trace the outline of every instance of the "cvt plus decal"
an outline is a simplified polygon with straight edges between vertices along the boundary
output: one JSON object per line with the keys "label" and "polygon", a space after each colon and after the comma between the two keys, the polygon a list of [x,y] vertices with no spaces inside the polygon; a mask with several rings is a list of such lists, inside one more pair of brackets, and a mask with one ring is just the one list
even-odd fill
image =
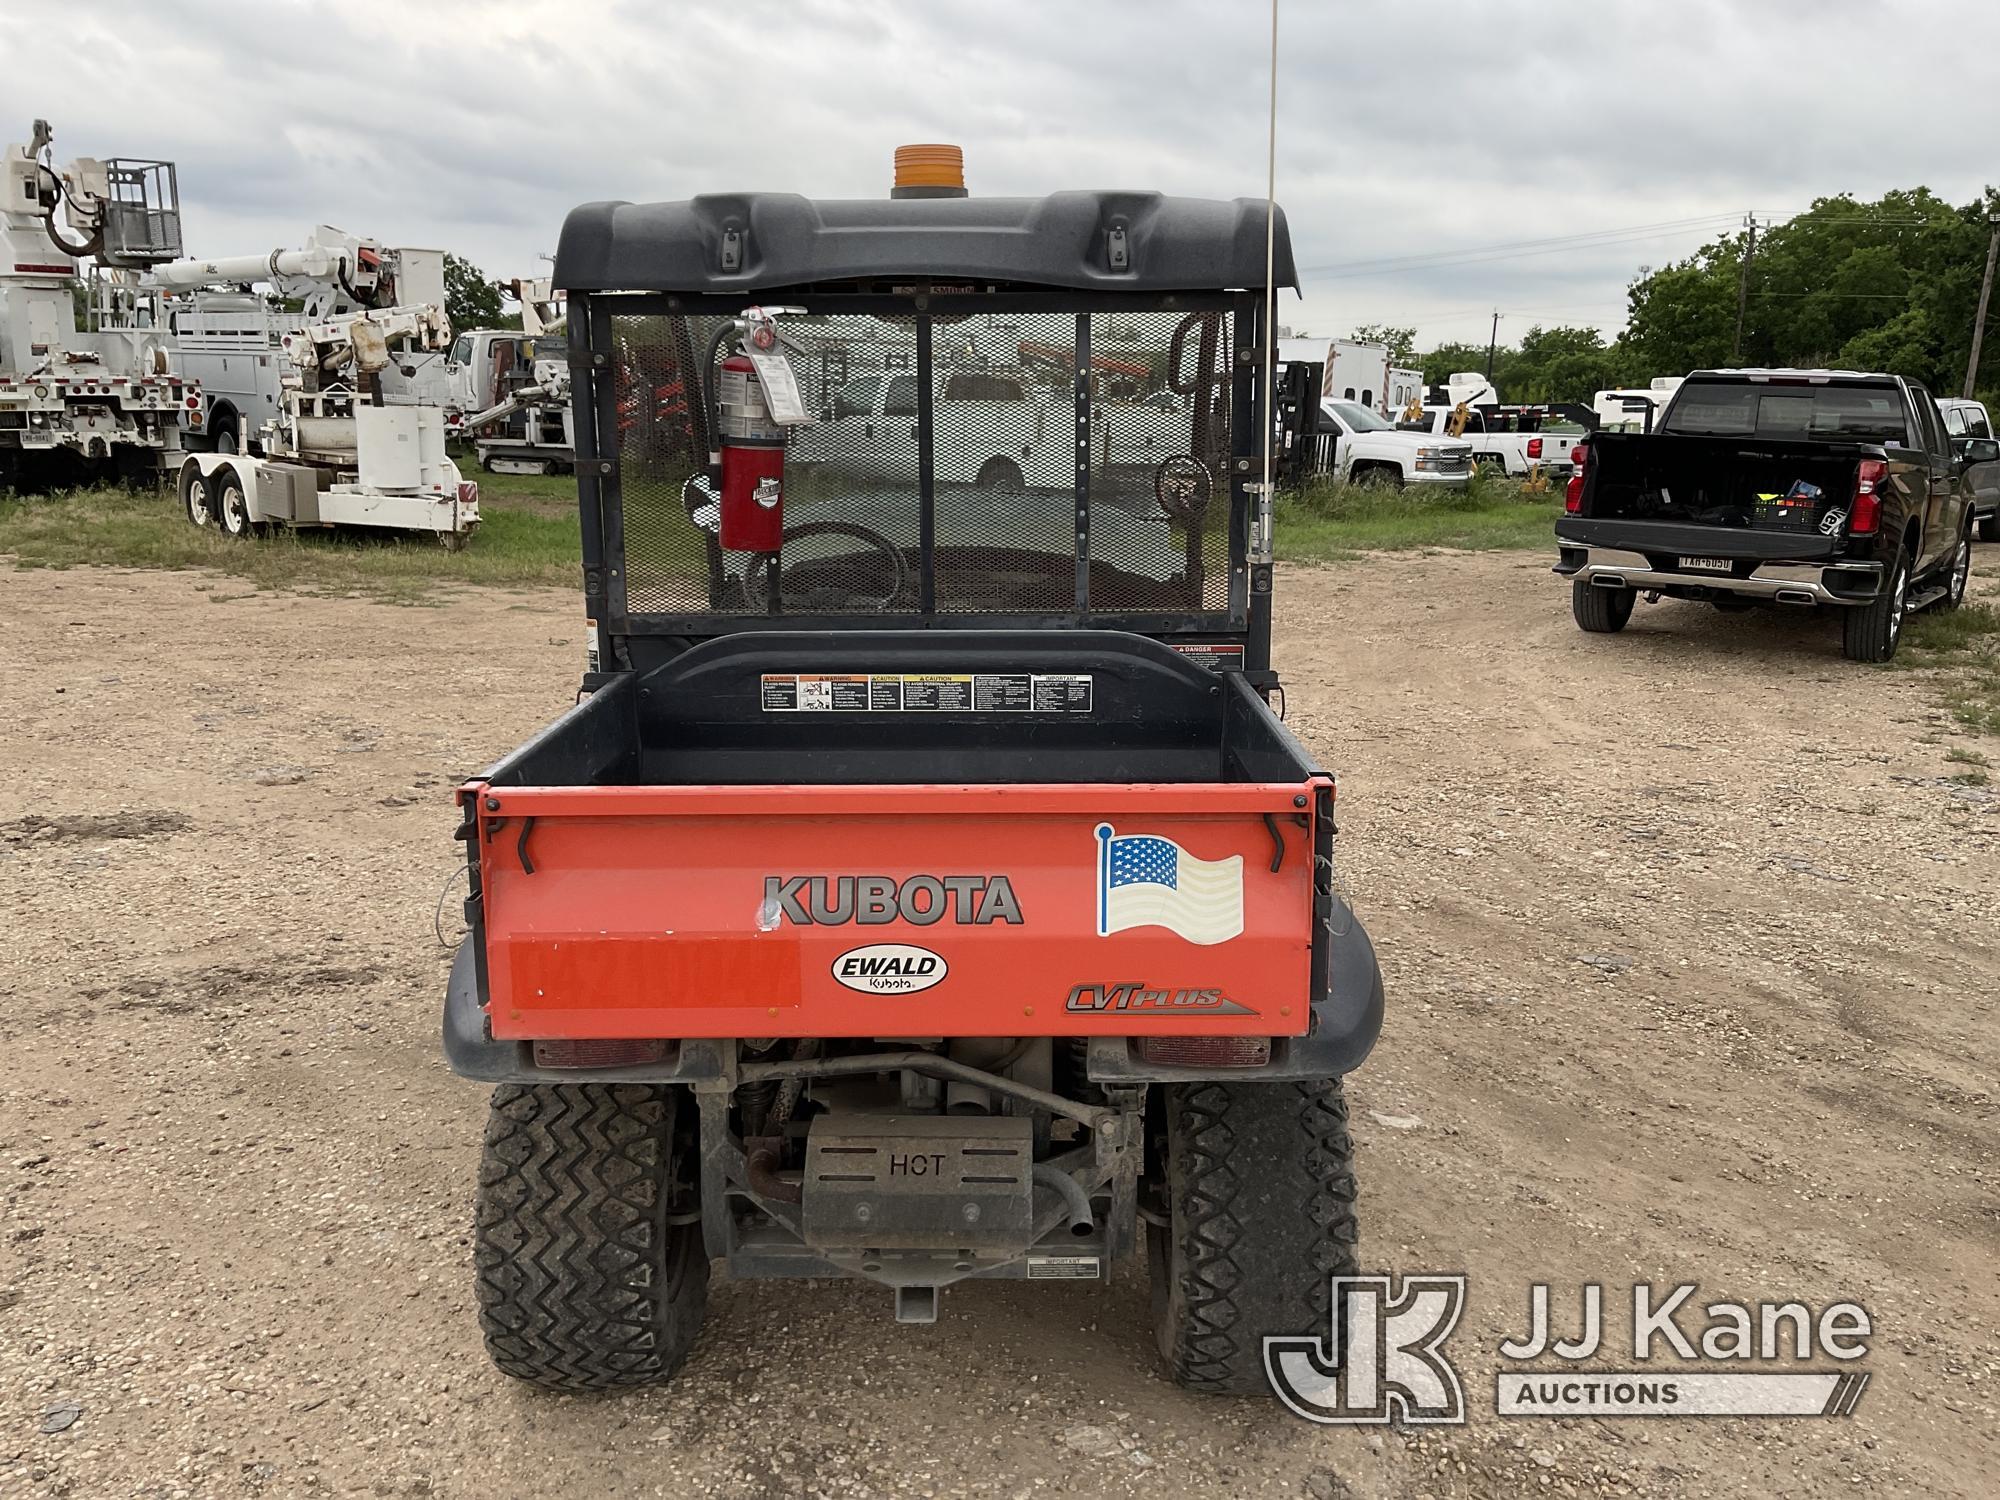
{"label": "cvt plus decal", "polygon": [[1138,982],[1078,985],[1069,994],[1064,1008],[1069,1012],[1171,1015],[1206,1014],[1255,1015],[1256,1011],[1225,997],[1219,988],[1183,988],[1155,989]]}
{"label": "cvt plus decal", "polygon": [[765,877],[762,926],[768,930],[783,921],[796,925],[886,925],[899,920],[920,926],[934,925],[948,916],[959,925],[1022,924],[1021,909],[1008,877],[969,875],[936,876],[919,875],[900,880],[885,876],[769,876]]}

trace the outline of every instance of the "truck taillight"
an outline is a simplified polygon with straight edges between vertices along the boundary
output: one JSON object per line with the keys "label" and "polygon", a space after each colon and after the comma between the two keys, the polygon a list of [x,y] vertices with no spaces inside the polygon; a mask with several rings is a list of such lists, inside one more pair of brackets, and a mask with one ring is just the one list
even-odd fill
{"label": "truck taillight", "polygon": [[1529,438],[1526,448],[1526,456],[1532,460],[1540,460],[1543,455],[1543,439],[1538,436]]}
{"label": "truck taillight", "polygon": [[1565,499],[1565,511],[1569,514],[1580,513],[1589,448],[1588,443],[1576,445],[1570,455],[1575,467],[1567,483]]}
{"label": "truck taillight", "polygon": [[1850,503],[1849,529],[1850,535],[1874,535],[1878,529],[1880,518],[1880,502],[1878,488],[1887,477],[1887,463],[1878,459],[1864,459],[1858,465],[1854,494]]}

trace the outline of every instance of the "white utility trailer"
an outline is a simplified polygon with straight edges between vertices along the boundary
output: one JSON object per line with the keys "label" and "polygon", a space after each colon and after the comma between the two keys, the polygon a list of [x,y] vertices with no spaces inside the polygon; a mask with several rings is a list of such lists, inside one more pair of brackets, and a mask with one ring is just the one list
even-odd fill
{"label": "white utility trailer", "polygon": [[282,346],[289,367],[278,415],[261,429],[262,454],[191,452],[181,465],[176,490],[189,521],[200,527],[214,526],[231,536],[247,536],[275,527],[351,526],[433,533],[449,547],[462,546],[479,523],[478,483],[463,479],[447,452],[445,410],[435,405],[392,405],[383,397],[383,373],[393,364],[392,341],[435,350],[450,339],[441,306],[377,309],[313,324],[283,337]]}

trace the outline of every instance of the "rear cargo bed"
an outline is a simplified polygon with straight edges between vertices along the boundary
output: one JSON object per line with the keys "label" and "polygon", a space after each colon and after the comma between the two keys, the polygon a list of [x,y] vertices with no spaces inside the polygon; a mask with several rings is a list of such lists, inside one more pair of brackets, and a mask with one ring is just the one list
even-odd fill
{"label": "rear cargo bed", "polygon": [[1297,1035],[1307,1028],[1316,924],[1327,910],[1332,783],[1238,674],[1216,674],[1143,637],[1106,632],[744,633],[704,643],[644,676],[624,675],[463,791],[476,858],[487,1014],[494,1038],[1126,1034],[1138,1025],[1171,1033]]}
{"label": "rear cargo bed", "polygon": [[1590,479],[1581,514],[1585,520],[1647,522],[1797,535],[1816,541],[1827,515],[1847,508],[1861,459],[1882,454],[1861,446],[1665,434],[1643,436],[1606,434],[1591,441]]}

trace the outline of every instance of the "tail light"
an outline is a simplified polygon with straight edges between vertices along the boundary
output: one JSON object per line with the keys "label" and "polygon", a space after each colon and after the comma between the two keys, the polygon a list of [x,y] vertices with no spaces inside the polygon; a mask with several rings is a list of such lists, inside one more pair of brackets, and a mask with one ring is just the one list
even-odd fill
{"label": "tail light", "polygon": [[1863,459],[1858,466],[1855,487],[1849,510],[1849,530],[1851,535],[1863,536],[1876,534],[1880,519],[1880,501],[1878,488],[1887,477],[1887,463],[1877,459]]}
{"label": "tail light", "polygon": [[1529,438],[1526,448],[1526,456],[1532,460],[1537,460],[1543,457],[1543,439],[1538,436]]}
{"label": "tail light", "polygon": [[1138,1041],[1138,1050],[1142,1061],[1158,1065],[1199,1067],[1257,1067],[1269,1064],[1272,1048],[1270,1038],[1235,1036],[1147,1036]]}
{"label": "tail light", "polygon": [[1571,455],[1575,467],[1567,483],[1565,499],[1565,513],[1570,514],[1580,514],[1589,448],[1586,443],[1576,445]]}
{"label": "tail light", "polygon": [[668,1047],[667,1041],[654,1039],[545,1039],[534,1041],[532,1050],[536,1066],[553,1069],[581,1069],[647,1065],[659,1063],[665,1059]]}

